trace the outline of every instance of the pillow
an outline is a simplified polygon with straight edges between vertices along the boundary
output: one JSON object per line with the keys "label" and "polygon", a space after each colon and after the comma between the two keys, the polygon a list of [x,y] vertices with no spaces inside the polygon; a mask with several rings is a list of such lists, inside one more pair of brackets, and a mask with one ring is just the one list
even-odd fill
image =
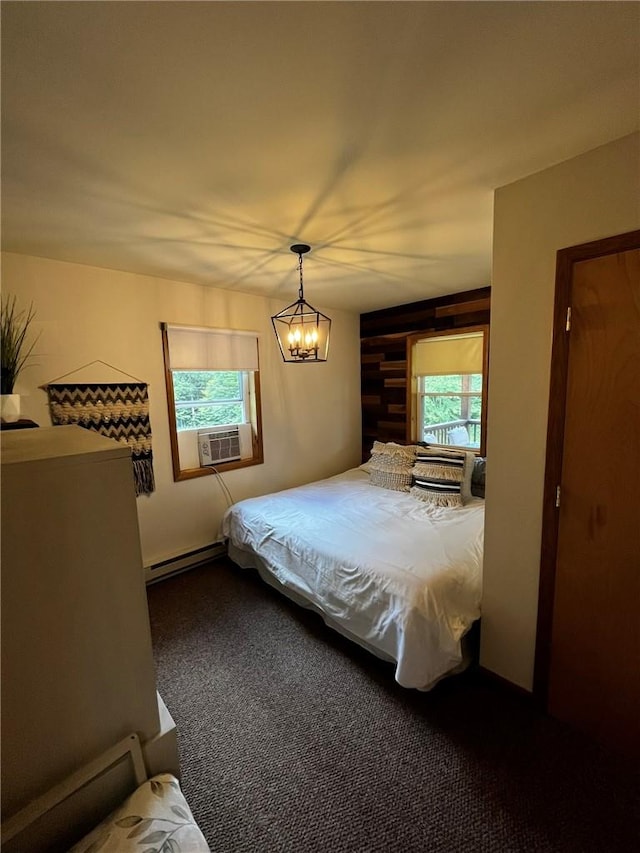
{"label": "pillow", "polygon": [[139,853],[155,851],[188,851],[192,853],[209,853],[210,849],[201,831],[195,821],[177,780],[173,775],[164,773],[155,776],[142,784],[112,813],[79,842],[72,847],[69,853],[87,853],[100,850],[104,853]]}
{"label": "pillow", "polygon": [[475,457],[474,462],[471,479],[471,491],[472,495],[483,498],[485,497],[486,457]]}
{"label": "pillow", "polygon": [[436,506],[449,507],[461,506],[472,497],[470,487],[474,456],[471,452],[424,448],[418,448],[415,463],[412,469],[412,483],[409,491],[413,496]]}
{"label": "pillow", "polygon": [[449,443],[453,445],[459,445],[468,446],[470,443],[470,437],[467,428],[464,426],[458,426],[448,430]]}
{"label": "pillow", "polygon": [[370,483],[375,486],[397,491],[409,491],[411,485],[412,469],[415,461],[416,447],[412,445],[405,446],[390,442],[385,443],[374,441],[369,464]]}

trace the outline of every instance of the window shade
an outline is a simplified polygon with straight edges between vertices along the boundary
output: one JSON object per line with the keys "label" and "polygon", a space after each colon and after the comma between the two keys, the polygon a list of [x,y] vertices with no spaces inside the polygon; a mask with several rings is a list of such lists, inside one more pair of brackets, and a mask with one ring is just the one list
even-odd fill
{"label": "window shade", "polygon": [[414,376],[437,375],[454,375],[468,373],[482,374],[483,366],[483,332],[451,336],[437,336],[419,341],[414,346],[412,356],[412,371]]}
{"label": "window shade", "polygon": [[169,361],[171,370],[243,370],[254,371],[258,370],[258,343],[256,333],[167,325],[166,329],[169,347]]}

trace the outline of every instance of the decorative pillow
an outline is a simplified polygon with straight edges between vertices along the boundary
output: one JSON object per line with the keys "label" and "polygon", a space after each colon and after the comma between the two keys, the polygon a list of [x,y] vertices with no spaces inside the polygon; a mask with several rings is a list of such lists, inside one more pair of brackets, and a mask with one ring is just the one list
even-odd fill
{"label": "decorative pillow", "polygon": [[472,495],[483,498],[485,497],[486,457],[475,457],[472,473],[471,482],[471,491]]}
{"label": "decorative pillow", "polygon": [[453,445],[459,445],[468,446],[470,443],[470,437],[467,428],[464,426],[458,426],[448,430],[449,443]]}
{"label": "decorative pillow", "polygon": [[190,810],[176,778],[170,774],[160,774],[148,780],[133,792],[116,811],[111,814],[71,849],[68,853],[92,853],[99,850],[103,853],[149,853],[156,851],[188,851],[192,853],[210,853],[210,849]]}
{"label": "decorative pillow", "polygon": [[384,443],[375,441],[371,453],[371,458],[369,463],[370,483],[379,487],[397,491],[409,491],[411,484],[412,470],[416,455],[416,446],[405,446],[390,442]]}
{"label": "decorative pillow", "polygon": [[417,498],[437,506],[451,507],[462,506],[471,496],[470,486],[474,455],[470,452],[425,448],[418,448],[415,463],[412,469],[412,481],[410,493]]}

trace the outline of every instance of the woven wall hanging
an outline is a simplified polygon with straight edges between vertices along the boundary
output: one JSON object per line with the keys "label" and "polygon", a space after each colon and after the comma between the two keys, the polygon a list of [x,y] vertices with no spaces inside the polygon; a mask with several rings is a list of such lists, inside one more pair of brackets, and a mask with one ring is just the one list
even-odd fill
{"label": "woven wall hanging", "polygon": [[53,425],[79,425],[131,447],[136,495],[153,493],[155,486],[152,459],[151,433],[147,384],[142,382],[94,383],[58,383],[46,385],[51,416]]}

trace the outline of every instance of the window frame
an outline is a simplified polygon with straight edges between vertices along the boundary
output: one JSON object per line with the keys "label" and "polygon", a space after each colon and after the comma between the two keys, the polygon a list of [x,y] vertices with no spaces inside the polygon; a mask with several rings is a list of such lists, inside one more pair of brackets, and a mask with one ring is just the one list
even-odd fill
{"label": "window frame", "polygon": [[[236,371],[245,373],[246,388],[245,413],[247,420],[252,426],[252,457],[231,462],[222,462],[212,466],[192,468],[181,468],[180,459],[173,376],[170,360],[168,334],[168,325],[174,326],[178,324],[160,323],[162,342],[170,441],[172,459],[173,477],[175,482],[182,481],[262,464],[264,459],[262,432],[262,421],[260,381],[260,371]],[[212,333],[221,331],[211,328]]]}
{"label": "window frame", "polygon": [[406,409],[408,414],[406,439],[408,443],[414,443],[422,440],[418,435],[418,417],[422,397],[417,379],[413,374],[413,350],[415,345],[421,341],[436,337],[450,337],[462,336],[479,332],[483,333],[482,378],[482,387],[480,392],[474,392],[469,395],[477,397],[480,393],[481,401],[480,434],[480,447],[472,448],[449,444],[436,444],[437,447],[466,450],[480,456],[486,456],[488,383],[489,341],[489,324],[442,330],[430,330],[409,335],[406,341],[407,375],[406,386],[407,390]]}

